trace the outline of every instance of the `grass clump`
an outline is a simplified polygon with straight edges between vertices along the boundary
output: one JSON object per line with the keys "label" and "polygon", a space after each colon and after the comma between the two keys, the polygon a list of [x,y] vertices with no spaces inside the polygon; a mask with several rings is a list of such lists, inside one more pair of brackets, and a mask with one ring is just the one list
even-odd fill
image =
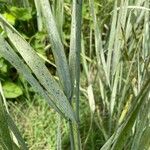
{"label": "grass clump", "polygon": [[[35,1],[32,3],[27,0],[25,1],[20,1],[19,6],[26,7],[21,9],[13,7],[18,7],[16,3],[8,2],[9,6],[8,9],[18,11],[31,13],[26,16],[22,15],[17,17],[8,11],[1,10],[0,21],[1,28],[0,41],[1,64],[6,67],[1,67],[2,74],[7,73],[7,60],[16,70],[18,76],[23,75],[23,79],[13,80],[15,88],[18,81],[24,85],[19,89],[22,96],[24,90],[24,95],[28,99],[22,107],[20,102],[17,106],[10,102],[10,114],[7,105],[5,92],[1,86],[1,111],[1,118],[6,124],[3,128],[7,134],[0,128],[1,137],[7,137],[8,141],[4,138],[0,138],[3,148],[11,149],[13,146],[17,149],[28,149],[27,145],[24,141],[11,118],[11,113],[13,114],[16,121],[20,124],[19,128],[24,133],[23,136],[29,142],[28,144],[31,149],[36,149],[39,145],[39,149],[69,149],[73,150],[88,149],[115,150],[130,149],[132,150],[149,149],[149,138],[148,140],[150,122],[149,117],[150,95],[149,97],[150,85],[150,54],[149,45],[150,39],[149,34],[150,28],[149,17],[150,9],[148,0],[121,0],[97,1],[91,0],[82,2],[82,0],[73,0],[72,3],[68,1],[58,0],[53,1],[45,0]],[[29,89],[27,82],[44,98],[36,102],[37,98],[32,98],[35,100],[29,100],[32,92]],[[29,32],[31,28],[35,30],[30,34],[22,34],[20,28],[26,26],[22,21],[26,22]],[[2,75],[2,86],[6,81],[6,76]],[[46,100],[49,105],[54,109],[52,110],[41,100]],[[13,20],[7,17],[9,15],[13,16]],[[50,72],[53,67],[53,76]],[[27,127],[30,132],[24,131]],[[33,47],[39,49],[34,51]],[[32,8],[32,11],[27,10]],[[39,39],[42,39],[42,44]],[[24,112],[27,112],[27,117]]]}

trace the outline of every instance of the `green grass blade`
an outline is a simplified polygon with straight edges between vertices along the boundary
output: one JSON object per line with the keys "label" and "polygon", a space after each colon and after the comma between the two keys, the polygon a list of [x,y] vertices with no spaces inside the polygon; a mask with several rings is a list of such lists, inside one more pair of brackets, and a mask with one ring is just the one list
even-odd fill
{"label": "green grass blade", "polygon": [[111,63],[112,61],[113,47],[116,34],[116,30],[117,16],[117,1],[115,1],[113,14],[112,19],[111,29],[109,37],[108,48],[107,63],[107,69],[108,77],[110,80],[111,70]]}
{"label": "green grass blade", "polygon": [[111,96],[110,101],[110,112],[109,127],[109,135],[111,135],[112,129],[112,123],[115,106],[117,106],[117,93],[118,89],[119,79],[120,68],[119,65],[115,75],[113,84]]}
{"label": "green grass blade", "polygon": [[57,26],[58,31],[61,38],[63,41],[63,33],[64,35],[63,30],[64,16],[64,0],[54,0],[53,9],[53,13]]}
{"label": "green grass blade", "polygon": [[64,51],[64,48],[62,43],[61,40],[60,36],[58,32],[56,23],[54,19],[54,17],[52,13],[50,5],[48,0],[40,0],[42,13],[45,21],[46,28],[48,32],[49,38],[52,45],[52,49],[54,56],[57,68],[59,79],[60,77],[60,82],[62,85],[65,93],[68,99],[70,99],[72,94],[71,80],[70,77],[69,69],[68,65]]}
{"label": "green grass blade", "polygon": [[62,150],[62,141],[61,128],[62,119],[60,115],[58,113],[57,118],[57,140],[56,138],[57,142],[57,150]]}
{"label": "green grass blade", "polygon": [[[69,58],[69,63],[71,78],[72,83],[73,93],[75,96],[75,105],[72,106],[75,106],[75,110],[77,117],[78,123],[79,123],[79,114],[80,92],[79,87],[80,89],[80,62],[81,44],[81,31],[82,13],[82,0],[73,0],[72,3],[72,14],[71,31],[70,49]],[[72,149],[79,150],[81,149],[81,145],[79,128],[79,124],[78,124],[74,124],[70,123],[70,135],[71,139]]]}
{"label": "green grass blade", "polygon": [[82,46],[81,50],[82,50],[81,54],[82,58],[81,56],[82,60],[81,58],[82,61],[83,69],[85,73],[87,79],[88,77],[88,71],[89,73],[87,61],[85,57],[86,57],[85,50],[85,45],[84,40],[82,35],[82,44],[81,42]]}
{"label": "green grass blade", "polygon": [[40,8],[40,5],[38,0],[34,0],[35,5],[36,9],[37,21],[37,23],[38,31],[42,31],[43,27],[43,23],[42,16]]}
{"label": "green grass blade", "polygon": [[130,134],[128,133],[130,133],[134,123],[136,119],[141,108],[147,99],[147,97],[145,97],[149,94],[150,88],[150,77],[146,82],[145,84],[138,95],[135,100],[135,105],[133,105],[133,107],[128,115],[128,116],[124,124],[123,125],[123,126],[119,135],[117,135],[117,139],[113,145],[112,150],[118,150],[122,149],[126,141]]}
{"label": "green grass blade", "polygon": [[112,72],[113,76],[115,74],[119,64],[119,61],[121,57],[121,49],[124,43],[123,40],[119,40],[122,39],[121,29],[124,29],[125,27],[125,25],[127,17],[127,12],[128,0],[122,1],[124,0],[121,0],[120,9],[118,13],[118,18],[116,28],[116,32],[114,46],[113,54],[112,63]]}
{"label": "green grass blade", "polygon": [[[149,123],[147,116],[148,116],[150,111],[149,112],[150,104],[150,99],[143,107],[140,112],[139,116],[136,122],[135,130],[135,134],[133,140],[131,149],[134,150],[139,149],[139,150],[141,149],[145,149],[143,148],[147,145],[142,144],[141,138],[142,139],[143,137],[144,141],[146,141],[146,137],[144,137],[144,133],[147,129],[148,127],[149,129],[149,125],[148,121]],[[150,133],[149,134],[150,136]],[[139,148],[140,146],[140,149]]]}
{"label": "green grass blade", "polygon": [[112,91],[110,102],[110,111],[111,117],[113,115],[116,102],[117,91],[118,87],[119,77],[120,67],[118,67],[118,69],[115,75],[113,86]]}
{"label": "green grass blade", "polygon": [[2,98],[0,93],[0,143],[1,143],[4,150],[12,150],[13,148],[12,142],[10,134],[10,130],[9,130],[6,116],[6,112],[4,108],[2,102]]}
{"label": "green grass blade", "polygon": [[22,137],[17,127],[11,117],[7,112],[6,114],[7,120],[9,127],[14,134],[19,144],[21,149],[24,150],[28,150],[27,145],[26,146],[25,142]]}
{"label": "green grass blade", "polygon": [[23,150],[25,149],[20,149],[13,141],[13,150]]}
{"label": "green grass blade", "polygon": [[92,18],[93,20],[94,28],[95,44],[96,58],[97,56],[98,70],[100,74],[102,68],[103,72],[104,70],[104,75],[106,79],[106,85],[107,83],[110,87],[110,82],[107,71],[107,66],[105,58],[103,45],[102,42],[102,33],[101,33],[97,19],[96,13],[94,7],[94,0],[89,0],[90,9]]}
{"label": "green grass blade", "polygon": [[72,13],[71,31],[71,33],[70,47],[69,60],[69,64],[73,86],[75,85],[77,89],[79,85],[80,72],[79,74],[80,70],[80,60],[81,44],[81,29],[82,13],[82,0],[79,0],[78,2],[75,0],[73,0]]}
{"label": "green grass blade", "polygon": [[100,150],[110,150],[114,136],[113,134],[102,147]]}
{"label": "green grass blade", "polygon": [[[139,144],[138,150],[144,150],[142,149],[146,150],[149,150],[150,148],[150,137],[149,139],[150,135],[150,126],[148,126],[144,131],[140,141],[140,146]],[[133,150],[134,150],[134,149],[133,148]]]}

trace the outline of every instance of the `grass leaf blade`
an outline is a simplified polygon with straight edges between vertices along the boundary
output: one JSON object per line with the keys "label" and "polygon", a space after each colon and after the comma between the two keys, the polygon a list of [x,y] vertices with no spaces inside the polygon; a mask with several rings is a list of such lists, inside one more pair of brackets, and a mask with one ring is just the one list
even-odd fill
{"label": "grass leaf blade", "polygon": [[58,32],[56,23],[53,16],[50,5],[48,0],[40,0],[41,6],[41,8],[45,22],[46,28],[48,32],[49,38],[52,45],[52,50],[54,55],[57,68],[59,79],[60,77],[60,82],[62,85],[65,93],[67,97],[68,98],[70,99],[72,94],[72,90],[70,76],[68,64],[66,58],[64,51],[64,48],[62,43],[61,40],[60,36]]}
{"label": "grass leaf blade", "polygon": [[[13,28],[12,30],[8,27],[7,29],[9,37],[10,37],[13,43],[24,59],[30,67],[38,79],[41,85],[46,89],[47,93],[52,101],[51,103],[50,101],[51,105],[53,101],[53,106],[56,105],[67,118],[71,118],[70,119],[75,121],[75,117],[71,107],[66,97],[60,88],[57,83],[52,77],[45,66],[43,62],[42,62],[34,51],[26,41],[21,38]],[[7,52],[8,48],[4,46],[6,45],[2,38],[1,39],[1,48],[0,50],[9,62],[11,58],[13,61],[11,60],[11,63],[15,63],[13,62],[16,61],[13,57],[14,57],[14,54],[11,55]],[[22,70],[20,65],[24,65],[18,60],[17,60],[16,65],[22,72],[24,75],[24,70]],[[33,84],[33,81],[31,80],[26,76],[27,79],[29,79],[31,84]],[[16,34],[12,32],[13,29]],[[19,42],[21,44],[18,44],[18,40]],[[6,51],[7,53],[6,55]],[[35,86],[35,83],[34,84]]]}
{"label": "grass leaf blade", "polygon": [[0,93],[0,143],[2,143],[2,147],[3,145],[4,150],[9,150],[13,149],[12,142],[9,129],[8,126],[7,119],[5,113],[6,115],[6,112],[2,103],[2,98]]}

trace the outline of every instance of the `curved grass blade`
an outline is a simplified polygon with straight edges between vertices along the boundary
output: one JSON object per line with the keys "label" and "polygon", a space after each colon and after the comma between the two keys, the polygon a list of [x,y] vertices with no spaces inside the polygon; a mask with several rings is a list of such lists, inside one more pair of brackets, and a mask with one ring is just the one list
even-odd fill
{"label": "curved grass blade", "polygon": [[40,84],[32,74],[31,71],[19,57],[8,44],[8,43],[4,41],[4,40],[0,35],[0,51],[2,56],[7,60],[17,69],[19,73],[23,74],[25,78],[36,91],[39,92],[40,95],[44,97],[47,101],[57,112],[61,113],[61,112],[53,103],[48,94],[48,93]]}
{"label": "curved grass blade", "polygon": [[141,108],[147,99],[147,97],[146,97],[148,94],[150,90],[150,78],[149,78],[143,87],[138,95],[135,100],[135,105],[133,105],[133,108],[130,113],[129,113],[125,123],[123,124],[120,134],[115,138],[117,138],[115,143],[113,145],[112,150],[118,150],[122,149],[128,137],[130,132],[131,132],[132,127],[136,119]]}
{"label": "curved grass blade", "polygon": [[4,150],[12,150],[13,148],[12,142],[9,129],[8,126],[7,119],[5,113],[6,115],[6,112],[4,108],[2,102],[2,98],[0,93],[0,142]]}
{"label": "curved grass blade", "polygon": [[[136,122],[135,133],[134,138],[133,140],[131,149],[134,150],[147,149],[143,147],[147,146],[146,145],[146,140],[148,143],[148,139],[150,142],[150,139],[144,135],[145,130],[147,133],[145,134],[150,135],[150,131],[148,134],[147,130],[148,131],[147,129],[149,128],[150,129],[149,123],[148,119],[149,120],[147,117],[150,113],[150,109],[149,111],[150,105],[150,99],[143,107],[140,112],[140,114],[137,121]],[[145,144],[142,143],[141,139],[143,139],[143,141]],[[149,145],[150,147],[150,144]]]}
{"label": "curved grass blade", "polygon": [[6,112],[7,121],[9,126],[9,127],[14,134],[22,150],[28,150],[27,146],[24,141],[17,127],[9,114]]}
{"label": "curved grass blade", "polygon": [[58,32],[56,23],[53,16],[50,5],[48,0],[40,0],[41,5],[41,9],[43,14],[44,19],[47,31],[48,31],[49,38],[52,45],[52,49],[54,56],[57,68],[59,79],[60,77],[60,83],[62,84],[64,92],[69,100],[70,98],[71,100],[72,92],[71,81],[70,76],[68,64],[66,58],[64,51],[64,49],[63,45],[61,41],[61,39]]}
{"label": "curved grass blade", "polygon": [[[120,9],[118,13],[118,16],[116,24],[116,30],[114,45],[113,47],[114,51],[113,49],[112,65],[112,74],[115,74],[118,68],[119,63],[120,63],[119,61],[121,57],[121,52],[120,50],[124,44],[124,41],[119,39],[122,39],[122,29],[124,30],[127,18],[127,12],[128,2],[129,4],[128,0],[121,0],[120,3]],[[115,5],[117,5],[116,3]],[[108,63],[110,63],[109,61]]]}
{"label": "curved grass blade", "polygon": [[129,136],[132,128],[137,116],[138,116],[139,110],[140,112],[141,107],[143,107],[143,102],[144,104],[147,99],[146,96],[147,96],[150,90],[150,77],[145,84],[135,100],[135,105],[133,105],[133,109],[131,109],[131,111],[128,116],[126,120],[117,130],[108,140],[103,146],[100,150],[121,150],[123,147],[125,143],[125,142]]}
{"label": "curved grass blade", "polygon": [[[58,109],[66,116],[66,118],[69,118],[74,121],[76,120],[74,114],[70,105],[66,97],[63,92],[60,88],[57,83],[52,77],[48,70],[44,64],[35,52],[25,40],[18,34],[16,30],[9,25],[8,25],[6,21],[4,19],[5,23],[5,28],[7,32],[10,39],[18,51],[19,51],[23,58],[30,67],[33,72],[36,76],[42,86],[42,92],[44,88],[46,91],[46,95],[44,94],[47,98],[47,93],[52,101],[49,100],[49,103],[53,105],[54,109],[57,106]],[[13,54],[8,52],[8,47],[4,47],[7,45],[3,42],[2,38],[1,41],[2,43],[0,51],[2,51],[5,58],[13,64],[15,63],[16,67],[20,70],[22,74],[24,74],[24,70],[22,68],[23,64],[20,60],[16,60],[14,57],[14,52]],[[35,85],[36,81],[35,84],[25,73],[26,78],[27,78],[31,85]],[[29,71],[24,67],[26,70],[29,75]],[[38,85],[38,90],[40,93],[39,87]]]}
{"label": "curved grass blade", "polygon": [[25,149],[20,149],[13,141],[13,150],[23,150]]}
{"label": "curved grass blade", "polygon": [[[10,129],[9,132],[10,133],[11,133],[10,130],[11,131],[15,134],[12,134],[16,136],[12,138],[12,143],[13,149],[15,145],[15,149],[19,149],[19,148],[13,141],[17,140],[15,141],[19,142],[20,145],[18,146],[20,146],[22,150],[28,150],[28,149],[21,135],[20,134],[18,129],[12,119],[11,119],[11,123],[10,120],[8,117],[9,115],[10,119],[12,117],[10,117],[8,108],[6,102],[5,103],[6,100],[4,96],[2,86],[0,82],[0,91],[3,101],[5,108],[4,112],[5,110],[5,115],[7,122],[8,128]],[[2,138],[4,138],[3,136]]]}
{"label": "curved grass blade", "polygon": [[100,150],[110,150],[114,136],[113,134],[101,148]]}
{"label": "curved grass blade", "polygon": [[[144,131],[143,135],[142,135],[138,149],[139,150],[144,150],[142,149],[146,150],[149,150],[150,148],[150,137],[149,139],[150,133],[150,126],[148,126]],[[134,149],[133,148],[133,150],[134,150]]]}

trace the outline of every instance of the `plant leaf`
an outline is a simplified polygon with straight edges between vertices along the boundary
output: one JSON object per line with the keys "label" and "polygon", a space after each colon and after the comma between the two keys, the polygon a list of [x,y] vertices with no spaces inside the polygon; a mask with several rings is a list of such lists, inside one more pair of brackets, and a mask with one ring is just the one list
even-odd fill
{"label": "plant leaf", "polygon": [[6,112],[6,116],[8,124],[11,130],[14,134],[17,139],[18,142],[21,147],[21,149],[25,150],[29,150],[28,149],[19,131],[17,127],[9,114]]}
{"label": "plant leaf", "polygon": [[5,82],[3,85],[3,89],[5,97],[8,98],[15,98],[21,96],[23,93],[22,89],[16,84],[11,82]]}
{"label": "plant leaf", "polygon": [[121,131],[119,135],[117,135],[116,140],[117,138],[116,142],[114,142],[112,149],[113,150],[118,150],[122,149],[128,137],[130,132],[131,132],[131,129],[136,119],[136,117],[138,114],[140,110],[143,105],[142,104],[147,100],[146,95],[149,93],[150,89],[150,78],[149,78],[143,87],[138,95],[135,100],[135,104],[133,106],[133,108],[132,108],[130,113],[129,113],[127,118],[125,122],[122,127]]}
{"label": "plant leaf", "polygon": [[13,149],[12,142],[9,129],[8,126],[6,115],[5,115],[6,113],[2,103],[2,98],[0,93],[0,142],[4,150],[11,150]]}
{"label": "plant leaf", "polygon": [[52,49],[54,56],[57,68],[59,79],[60,77],[60,83],[62,84],[64,92],[66,95],[68,99],[70,99],[72,95],[72,91],[70,75],[69,70],[68,64],[66,58],[64,51],[64,48],[62,43],[58,32],[56,23],[53,16],[50,5],[48,0],[40,0],[41,6],[41,8],[45,22],[46,28],[48,32],[49,38],[52,45]]}
{"label": "plant leaf", "polygon": [[73,0],[72,16],[71,29],[71,36],[70,45],[69,62],[70,71],[71,73],[72,86],[73,88],[75,84],[76,87],[78,87],[80,75],[80,60],[81,44],[81,29],[82,13],[82,0],[79,0],[77,4],[77,1],[75,0]]}
{"label": "plant leaf", "polygon": [[[4,27],[7,33],[10,40],[16,48],[26,62],[29,66],[37,78],[44,89],[46,89],[46,93],[50,96],[50,99],[53,100],[48,102],[53,105],[53,107],[57,108],[68,118],[75,121],[76,120],[72,109],[66,97],[63,92],[60,88],[56,81],[55,81],[49,72],[44,63],[39,57],[36,53],[32,48],[11,25],[7,23],[5,19],[0,16],[0,20],[4,23]],[[10,55],[8,52],[7,52],[9,48],[3,40],[1,37],[1,45],[0,51],[4,52],[3,53],[3,58],[5,55],[5,58],[13,64],[14,62],[14,61],[18,61],[19,62],[15,62],[15,66],[16,67],[24,74],[25,71],[21,68],[23,65],[24,64],[17,59],[18,60],[16,60],[12,57],[17,57],[12,51]],[[31,79],[25,75],[28,80],[30,83],[35,85]],[[26,68],[27,73],[29,74],[29,72]],[[10,59],[13,59],[13,62],[12,60]],[[26,67],[24,67],[25,70]],[[38,90],[40,93],[39,89]]]}

